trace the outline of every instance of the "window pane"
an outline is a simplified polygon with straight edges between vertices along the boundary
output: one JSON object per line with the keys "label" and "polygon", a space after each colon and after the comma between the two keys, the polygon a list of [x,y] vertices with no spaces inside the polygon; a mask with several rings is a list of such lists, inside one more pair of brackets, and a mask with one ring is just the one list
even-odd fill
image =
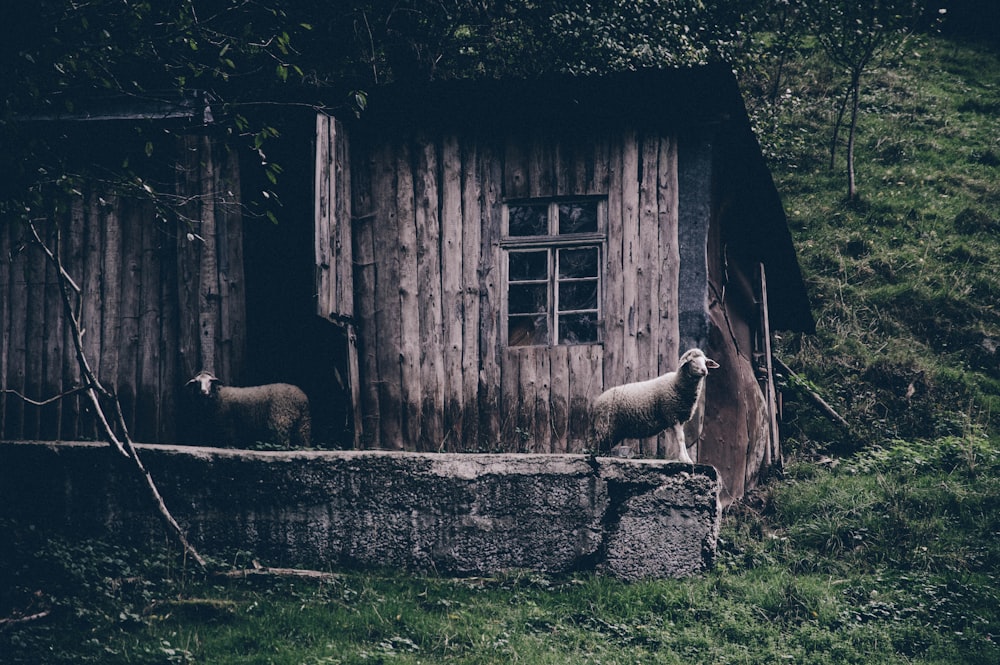
{"label": "window pane", "polygon": [[548,279],[548,250],[520,252],[510,252],[509,257],[509,277],[510,281],[543,280]]}
{"label": "window pane", "polygon": [[548,235],[548,204],[540,205],[512,205],[508,207],[509,236],[523,236]]}
{"label": "window pane", "polygon": [[597,277],[599,268],[599,253],[597,247],[584,247],[586,248],[563,249],[559,250],[559,278],[574,278]]}
{"label": "window pane", "polygon": [[510,284],[509,289],[509,314],[544,313],[548,311],[548,289],[546,283],[540,284]]}
{"label": "window pane", "polygon": [[548,323],[546,314],[535,316],[510,316],[508,320],[508,346],[541,345],[548,344]]}
{"label": "window pane", "polygon": [[559,344],[590,343],[598,341],[598,324],[596,311],[592,313],[586,313],[563,315],[559,316]]}
{"label": "window pane", "polygon": [[559,222],[558,227],[560,235],[565,234],[598,232],[597,201],[587,201],[559,204]]}
{"label": "window pane", "polygon": [[559,283],[559,311],[581,310],[588,309],[597,310],[597,280],[583,280],[582,281],[564,282]]}

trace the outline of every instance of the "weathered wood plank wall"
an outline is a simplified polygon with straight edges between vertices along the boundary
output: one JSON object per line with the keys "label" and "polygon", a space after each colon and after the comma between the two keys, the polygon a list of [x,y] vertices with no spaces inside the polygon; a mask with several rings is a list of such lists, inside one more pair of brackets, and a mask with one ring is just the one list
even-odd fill
{"label": "weathered wood plank wall", "polygon": [[[677,151],[673,137],[633,130],[584,132],[525,130],[502,137],[442,131],[436,134],[380,134],[359,132],[351,137],[355,265],[355,309],[359,335],[359,366],[364,445],[372,447],[467,451],[578,452],[587,446],[589,403],[608,385],[649,378],[674,368],[678,356],[677,277]],[[597,195],[609,198],[602,307],[605,316],[602,344],[506,348],[501,335],[504,261],[501,239],[504,200],[524,198]],[[655,456],[664,444],[653,439],[644,443],[645,451]]]}
{"label": "weathered wood plank wall", "polygon": [[316,314],[343,327],[347,338],[347,381],[355,448],[361,444],[363,426],[356,331],[354,325],[354,252],[352,240],[351,199],[351,180],[349,138],[342,124],[336,118],[318,113],[316,120],[314,178],[314,228],[313,232],[316,288]]}
{"label": "weathered wood plank wall", "polygon": [[[208,136],[186,136],[177,140],[179,173],[175,191],[165,193],[187,202],[178,216],[166,220],[151,203],[90,187],[75,197],[52,201],[45,220],[37,224],[49,245],[55,248],[58,228],[60,255],[65,268],[82,289],[80,312],[84,349],[99,379],[118,395],[133,439],[149,442],[175,442],[178,437],[178,395],[187,379],[204,366],[234,383],[240,378],[245,346],[245,300],[243,278],[242,237],[238,160]],[[95,422],[79,397],[70,397],[43,407],[26,404],[9,389],[35,400],[46,399],[80,386],[80,374],[54,269],[35,246],[23,245],[24,229],[16,222],[0,227],[0,383],[0,436],[6,439],[92,439],[98,436]]]}

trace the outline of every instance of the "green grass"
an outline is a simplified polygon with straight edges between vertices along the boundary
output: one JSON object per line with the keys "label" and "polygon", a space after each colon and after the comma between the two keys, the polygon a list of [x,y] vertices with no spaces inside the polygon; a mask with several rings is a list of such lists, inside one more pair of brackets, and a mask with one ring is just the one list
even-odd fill
{"label": "green grass", "polygon": [[[779,106],[760,109],[775,129],[764,138],[795,238],[819,330],[815,336],[785,335],[777,352],[794,368],[804,373],[855,427],[855,448],[859,441],[961,435],[983,426],[994,432],[1000,420],[1000,309],[1000,272],[995,269],[1000,246],[1000,64],[996,55],[930,37],[912,38],[897,60],[866,76],[856,156],[858,200],[847,202],[843,145],[833,170],[829,169],[827,149],[841,79],[815,53],[804,53],[788,72],[789,95]],[[829,437],[806,412],[795,438],[823,442]]]}
{"label": "green grass", "polygon": [[329,581],[215,578],[189,569],[171,553],[123,551],[93,542],[65,543],[0,524],[0,617],[50,610],[46,618],[0,629],[0,663],[693,663],[1000,663],[1000,470],[997,429],[1000,414],[1000,357],[992,346],[1000,337],[1000,246],[1000,58],[963,45],[924,37],[911,41],[898,63],[868,77],[857,155],[859,200],[848,204],[842,162],[830,172],[824,151],[838,91],[836,75],[809,51],[788,65],[788,95],[779,106],[754,112],[772,131],[763,138],[792,227],[819,327],[816,336],[782,335],[777,352],[853,424],[846,438],[788,389],[785,404],[787,464],[784,475],[726,514],[716,569],[693,579],[626,584],[594,576],[550,576],[515,572],[487,579],[447,579],[388,571],[340,571]]}
{"label": "green grass", "polygon": [[1000,554],[1000,457],[982,440],[955,438],[934,444],[906,443],[870,450],[833,466],[807,463],[790,466],[786,480],[769,487],[757,512],[745,506],[728,514],[716,570],[696,578],[627,584],[592,575],[554,576],[516,572],[491,578],[451,579],[391,572],[340,572],[324,582],[275,578],[221,579],[186,569],[168,553],[125,552],[95,544],[47,544],[41,556],[4,561],[24,602],[38,588],[45,589],[33,602],[54,609],[51,618],[0,632],[0,662],[103,663],[760,663],[1000,663],[1000,587],[996,578]]}

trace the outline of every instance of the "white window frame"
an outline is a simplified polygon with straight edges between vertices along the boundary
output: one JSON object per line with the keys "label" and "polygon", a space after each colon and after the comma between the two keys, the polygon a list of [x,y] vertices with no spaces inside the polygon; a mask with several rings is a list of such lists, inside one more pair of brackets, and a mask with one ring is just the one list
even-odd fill
{"label": "white window frame", "polygon": [[[503,206],[501,245],[503,255],[502,266],[502,315],[501,328],[503,343],[506,348],[570,346],[575,345],[599,345],[603,343],[603,301],[605,262],[607,254],[607,196],[575,196],[571,197],[553,197],[507,200]],[[509,258],[512,252],[542,250],[548,251],[547,266],[547,339],[545,343],[521,344],[511,345],[508,338],[510,323],[509,301],[510,295]],[[559,284],[568,281],[559,278],[558,258],[560,249],[586,248],[597,248],[597,276],[596,339],[584,342],[559,342],[559,317],[593,311],[589,309],[561,311],[559,307]],[[565,234],[558,234],[558,216],[560,204],[597,203],[597,232]],[[509,229],[509,211],[512,206],[536,206],[547,205],[547,234],[530,236],[511,236]],[[531,283],[531,281],[518,281],[517,283]]]}

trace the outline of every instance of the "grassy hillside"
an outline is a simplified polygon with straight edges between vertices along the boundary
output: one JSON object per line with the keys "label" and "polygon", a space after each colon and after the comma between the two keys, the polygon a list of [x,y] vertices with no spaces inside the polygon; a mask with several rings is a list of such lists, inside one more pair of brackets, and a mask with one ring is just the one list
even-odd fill
{"label": "grassy hillside", "polygon": [[[840,433],[787,385],[785,473],[727,514],[716,569],[700,578],[625,584],[597,577],[512,574],[482,580],[341,571],[327,580],[221,579],[190,571],[172,552],[125,552],[96,543],[53,543],[35,531],[0,540],[0,617],[49,612],[43,619],[0,626],[0,663],[237,663],[314,664],[371,663],[812,663],[1000,663],[1000,455],[998,447],[1000,239],[1000,59],[941,39],[913,40],[899,62],[869,79],[857,159],[860,200],[847,204],[842,161],[830,172],[825,150],[839,87],[816,54],[805,54],[788,68],[787,93],[777,108],[758,104],[756,118],[773,129],[764,137],[791,221],[819,323],[816,336],[784,335],[777,353],[852,423],[850,435]],[[250,555],[238,554],[219,565],[244,565]]]}
{"label": "grassy hillside", "polygon": [[895,438],[982,435],[1000,422],[1000,141],[1000,61],[995,55],[943,40],[921,37],[908,42],[900,58],[868,76],[863,98],[856,159],[859,199],[847,203],[845,149],[841,144],[833,170],[829,165],[828,142],[842,83],[817,54],[805,53],[787,72],[784,98],[775,109],[761,106],[760,115],[773,111],[773,131],[764,137],[797,244],[818,325],[816,336],[785,336],[777,351],[794,370],[801,371],[856,429],[846,441],[820,423],[800,404],[792,403],[788,417],[792,438],[819,447],[836,441],[852,448]]}

